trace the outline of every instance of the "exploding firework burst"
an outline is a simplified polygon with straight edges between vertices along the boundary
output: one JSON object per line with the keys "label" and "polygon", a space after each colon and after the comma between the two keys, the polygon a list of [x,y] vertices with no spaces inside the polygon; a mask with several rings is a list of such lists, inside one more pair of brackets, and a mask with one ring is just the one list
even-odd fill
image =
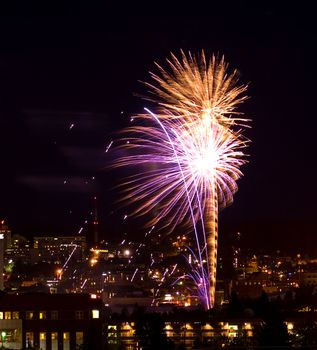
{"label": "exploding firework burst", "polygon": [[[137,203],[138,205],[133,214],[142,215],[155,212],[155,216],[149,224],[154,226],[158,223],[169,231],[173,231],[176,226],[181,224],[194,231],[198,253],[199,267],[194,279],[200,281],[199,294],[204,296],[204,304],[208,309],[214,305],[216,274],[218,230],[217,226],[219,205],[224,206],[233,201],[233,194],[237,189],[236,180],[243,175],[239,168],[245,162],[243,150],[249,141],[243,137],[241,129],[235,130],[236,125],[245,123],[245,119],[237,118],[236,105],[245,99],[241,95],[246,87],[236,87],[236,75],[226,75],[227,66],[222,58],[218,63],[214,57],[207,63],[204,54],[199,60],[189,55],[188,59],[182,53],[182,64],[173,55],[173,61],[169,61],[173,73],[168,73],[160,67],[161,77],[151,74],[159,86],[148,84],[159,97],[157,114],[145,109],[146,113],[139,115],[139,123],[125,130],[121,148],[129,150],[128,154],[116,160],[115,167],[130,166],[138,166],[142,171],[126,180],[124,185],[128,191],[124,199]],[[204,256],[208,263],[206,269],[203,265]],[[201,234],[197,227],[197,223],[201,224]]]}
{"label": "exploding firework burst", "polygon": [[195,57],[190,52],[187,57],[182,50],[180,61],[175,55],[171,54],[171,59],[167,59],[168,70],[163,68],[157,63],[158,73],[150,73],[152,78],[152,82],[143,82],[149,89],[150,97],[143,97],[147,100],[154,101],[157,105],[156,114],[161,118],[182,118],[186,120],[187,125],[200,118],[206,114],[210,114],[214,118],[222,125],[232,126],[236,124],[240,124],[244,125],[247,120],[240,117],[240,113],[235,108],[247,98],[245,94],[247,86],[238,84],[238,74],[237,69],[230,74],[228,72],[228,64],[224,61],[224,57],[218,58],[214,55],[208,60],[203,51],[200,56]]}
{"label": "exploding firework burst", "polygon": [[[174,230],[175,226],[181,223],[192,225],[190,210],[193,210],[195,222],[199,220],[201,214],[209,205],[211,194],[210,190],[216,183],[216,190],[219,204],[225,206],[233,200],[233,194],[237,189],[236,181],[242,174],[239,168],[245,161],[241,149],[246,146],[247,140],[243,139],[239,133],[232,133],[225,128],[216,124],[212,127],[207,127],[200,123],[190,128],[184,127],[179,120],[170,120],[160,121],[158,117],[149,111],[153,119],[153,125],[128,127],[124,132],[127,136],[122,138],[123,143],[120,148],[129,149],[128,155],[120,157],[115,163],[114,167],[129,166],[142,166],[142,172],[132,176],[123,184],[128,193],[122,200],[132,200],[139,203],[132,215],[150,213],[154,210],[159,214],[148,224],[153,225],[163,221],[170,231]],[[191,207],[187,206],[189,200]]]}

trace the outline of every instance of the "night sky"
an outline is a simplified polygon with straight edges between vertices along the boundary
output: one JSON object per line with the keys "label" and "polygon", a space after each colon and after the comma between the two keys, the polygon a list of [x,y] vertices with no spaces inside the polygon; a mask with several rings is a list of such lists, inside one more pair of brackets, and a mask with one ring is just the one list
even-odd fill
{"label": "night sky", "polygon": [[4,217],[14,232],[28,236],[52,234],[75,235],[86,220],[91,220],[92,198],[97,195],[102,238],[110,239],[126,232],[133,238],[142,230],[136,220],[131,219],[123,223],[122,218],[126,211],[120,210],[115,202],[118,196],[114,187],[120,180],[120,173],[108,171],[112,154],[104,151],[120,129],[129,124],[129,116],[141,112],[147,103],[134,95],[146,92],[139,80],[149,80],[148,71],[154,69],[154,60],[162,64],[170,51],[178,53],[180,49],[224,54],[231,68],[238,68],[241,83],[249,83],[249,99],[239,109],[252,119],[252,129],[246,132],[251,141],[249,163],[243,167],[244,177],[238,182],[239,190],[232,205],[220,214],[221,236],[238,231],[242,232],[244,245],[249,248],[308,252],[317,257],[316,188],[316,88],[316,29],[312,16],[313,10],[299,3],[293,7],[287,2],[235,2],[220,6],[210,1],[207,6],[181,9],[159,6],[153,8],[119,6],[114,9],[103,3],[86,6],[73,5],[57,8],[30,8],[26,5],[0,11],[0,114],[1,146],[0,217]]}

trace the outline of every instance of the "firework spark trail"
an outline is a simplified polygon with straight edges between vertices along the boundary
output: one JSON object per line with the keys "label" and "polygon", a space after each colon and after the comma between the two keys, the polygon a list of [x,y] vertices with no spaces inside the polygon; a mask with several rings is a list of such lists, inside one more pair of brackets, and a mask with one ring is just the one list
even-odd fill
{"label": "firework spark trail", "polygon": [[175,271],[176,269],[178,264],[176,263],[173,268],[171,272],[171,276]]}
{"label": "firework spark trail", "polygon": [[[209,113],[213,115],[221,125],[225,124],[231,126],[237,124],[245,124],[246,120],[236,116],[240,114],[236,110],[237,105],[243,102],[247,97],[243,95],[247,89],[247,85],[238,85],[238,73],[235,69],[234,73],[228,74],[228,64],[224,62],[224,57],[217,58],[213,55],[208,61],[203,51],[200,56],[194,57],[190,52],[188,56],[181,50],[181,61],[173,53],[171,59],[167,59],[168,71],[158,64],[156,64],[159,74],[150,73],[154,83],[143,82],[149,89],[150,97],[143,97],[147,100],[153,101],[159,105],[158,112],[160,118],[168,118],[172,117],[186,119],[186,123],[190,124],[194,121],[201,118],[202,113]],[[166,114],[166,110],[172,112]]]}
{"label": "firework spark trail", "polygon": [[[183,183],[186,191],[186,195],[188,206],[190,210],[190,214],[193,225],[195,236],[197,246],[200,247],[201,245],[199,238],[199,234],[198,234],[195,220],[194,213],[189,195],[186,181],[184,177],[184,174],[182,170],[181,164],[174,146],[173,147],[173,151],[175,156],[177,160],[178,166],[181,173]],[[208,295],[209,283],[204,285],[205,289],[203,295],[201,299],[203,303],[205,303],[208,310],[210,306],[209,303],[209,299]],[[169,141],[172,145],[171,139],[167,131],[164,126],[156,116],[149,110],[145,109],[148,113],[150,113],[164,131]],[[204,275],[201,250],[198,249],[199,258],[201,269],[201,274]],[[201,203],[197,195],[198,207],[201,214]],[[205,245],[206,246],[205,234],[202,236],[204,237]],[[201,215],[201,219],[203,224],[203,216]],[[196,187],[196,195],[197,193],[197,185]],[[204,226],[202,223],[202,225],[204,231]],[[175,131],[173,130],[176,135]],[[176,264],[175,267],[176,269]],[[174,272],[175,268],[173,271]]]}
{"label": "firework spark trail", "polygon": [[74,247],[72,251],[64,264],[62,268],[62,270],[64,270],[68,263],[75,251],[78,247],[78,245],[76,244],[71,243],[71,245],[74,245]]}
{"label": "firework spark trail", "polygon": [[[196,287],[196,294],[192,295],[192,297],[198,297],[204,307],[207,309],[211,308],[209,297],[209,273],[203,268],[200,267],[200,262],[198,268],[193,265],[185,255],[183,255],[191,269],[191,272],[190,272],[178,277],[174,282],[173,285],[177,284],[181,280],[187,279],[188,278],[193,281],[193,282]],[[199,262],[198,258],[195,253],[191,248],[187,246],[186,248],[191,254],[195,262]],[[207,289],[207,294],[206,292]]]}
{"label": "firework spark trail", "polygon": [[134,280],[135,276],[138,271],[138,268],[136,268],[130,281],[131,282]]}
{"label": "firework spark trail", "polygon": [[[236,181],[242,174],[238,167],[246,161],[241,158],[244,154],[236,149],[246,146],[246,141],[239,139],[239,134],[228,133],[225,128],[215,128],[206,134],[202,135],[200,130],[180,133],[176,131],[177,126],[166,122],[164,126],[165,131],[169,129],[169,140],[164,132],[154,126],[144,128],[144,126],[128,128],[127,132],[139,133],[139,137],[130,137],[133,143],[121,147],[137,150],[139,154],[121,157],[116,163],[115,167],[125,166],[148,165],[153,167],[149,170],[145,170],[142,175],[131,176],[124,186],[128,186],[128,193],[123,199],[131,199],[131,191],[134,196],[134,201],[141,202],[145,200],[132,214],[142,214],[149,212],[160,203],[159,207],[165,208],[158,215],[158,219],[153,219],[153,225],[165,217],[172,230],[176,224],[186,220],[190,222],[192,218],[188,218],[189,209],[186,205],[187,201],[186,190],[183,185],[183,180],[179,166],[180,161],[191,200],[195,209],[195,222],[200,215],[195,183],[199,188],[199,192],[207,194],[200,197],[202,209],[205,208],[208,195],[208,186],[213,183],[212,174],[216,180],[221,203],[224,206],[232,202],[233,193],[237,190]],[[169,198],[170,193],[175,191],[176,195],[174,198]],[[204,142],[200,141],[202,136],[204,137]],[[181,204],[177,208],[176,204]]]}
{"label": "firework spark trail", "polygon": [[[196,221],[194,216],[194,212],[192,206],[192,201],[189,197],[189,191],[188,193],[187,183],[184,176],[178,155],[175,149],[174,144],[170,137],[169,133],[162,123],[149,109],[145,108],[145,109],[153,118],[156,121],[163,131],[169,142],[172,147],[173,154],[177,160],[178,168],[182,176],[182,181],[185,187],[186,197],[190,214],[194,229],[196,242],[197,246],[200,247],[201,245],[199,235],[197,231],[196,225]],[[208,296],[209,282],[207,278],[205,285],[204,283],[204,288],[199,288],[200,290],[204,289],[204,293],[201,293],[202,297],[201,298],[204,305],[208,308],[210,308],[209,298]],[[200,275],[205,277],[205,271],[203,267],[202,258],[200,249],[198,249],[199,258],[201,270]],[[201,205],[200,200],[198,195],[197,197],[198,206],[201,216],[202,223],[203,222]],[[205,235],[203,235],[204,241],[204,247],[206,247],[206,240]],[[172,129],[171,129],[174,133],[177,137],[177,133]],[[197,185],[195,181],[195,187],[197,193]],[[156,295],[158,294],[160,289],[157,289]],[[155,226],[153,226],[149,232],[153,230]],[[161,215],[164,216],[164,211]],[[204,225],[202,225],[203,229],[204,231]],[[161,282],[165,279],[163,275],[163,279]],[[182,206],[185,208],[187,206]],[[127,215],[125,215],[125,219]]]}
{"label": "firework spark trail", "polygon": [[[123,200],[132,200],[139,204],[132,214],[141,215],[154,211],[158,214],[151,220],[150,225],[161,223],[161,228],[167,228],[171,233],[177,225],[181,224],[190,229],[194,226],[199,262],[203,254],[207,254],[207,272],[203,269],[199,272],[200,278],[205,279],[206,272],[209,277],[209,308],[213,306],[216,277],[217,247],[218,230],[217,226],[218,214],[218,206],[226,207],[231,202],[237,189],[236,180],[242,176],[240,166],[245,163],[241,149],[247,146],[248,140],[243,137],[242,130],[248,120],[237,117],[236,106],[245,100],[244,94],[246,86],[237,86],[237,72],[227,75],[227,66],[222,59],[218,60],[213,56],[211,60],[207,61],[203,52],[200,58],[193,57],[190,53],[188,59],[183,52],[181,62],[174,56],[168,62],[171,74],[159,66],[160,75],[151,74],[155,84],[145,83],[150,89],[155,98],[147,98],[158,103],[157,114],[146,109],[146,113],[137,116],[142,125],[132,126],[126,129],[126,135],[120,148],[129,149],[131,154],[120,158],[115,162],[116,167],[131,165],[144,167],[143,173],[131,177],[126,181],[127,193]],[[195,225],[199,221],[202,227],[203,237],[199,239]],[[236,130],[237,125],[240,129]]]}
{"label": "firework spark trail", "polygon": [[86,278],[80,288],[83,289],[85,285],[88,280],[87,278]]}
{"label": "firework spark trail", "polygon": [[[81,247],[73,241],[70,244],[70,246],[74,246],[73,250],[70,253],[66,260],[61,269],[60,269],[63,274],[68,268],[68,264],[70,260],[74,254],[77,248]],[[78,231],[77,233],[78,235],[81,234],[85,227],[81,226]],[[86,218],[84,221],[84,225],[85,225],[89,222],[88,221]],[[72,273],[74,274],[77,270],[76,270]],[[94,176],[92,178],[94,181]],[[72,212],[71,210],[70,212]]]}
{"label": "firework spark trail", "polygon": [[[228,131],[217,124],[210,128],[203,124],[199,124],[198,129],[198,137],[192,134],[190,138],[184,137],[185,141],[202,141],[197,148],[202,153],[197,153],[194,147],[194,154],[192,154],[193,149],[191,145],[184,144],[183,139],[173,130],[184,150],[187,159],[193,160],[193,165],[190,171],[192,176],[198,172],[198,176],[193,176],[193,188],[197,198],[197,205],[199,212],[203,233],[204,241],[204,247],[198,249],[199,258],[201,269],[200,274],[200,279],[192,278],[197,281],[197,288],[201,297],[201,285],[205,288],[209,288],[209,295],[210,303],[205,301],[206,297],[200,298],[209,310],[211,304],[212,305],[215,298],[216,272],[217,258],[218,230],[217,226],[218,208],[218,199],[216,186],[220,184],[223,204],[228,198],[232,201],[232,193],[236,188],[235,183],[232,183],[230,178],[227,181],[233,185],[229,188],[225,180],[224,182],[222,176],[217,176],[217,168],[222,163],[220,155],[226,155],[227,151],[224,151],[228,144],[224,140],[229,141],[229,134],[224,137],[222,133]],[[209,214],[209,219],[206,220],[208,235],[206,235],[205,228],[204,217],[198,193],[204,194],[204,192],[198,190],[197,181],[201,180],[209,182],[205,188],[205,193],[209,190],[209,194],[204,202],[204,211]],[[202,265],[201,256],[202,250],[206,250],[208,264],[207,267],[207,274],[209,275],[208,284],[205,277],[206,273]],[[237,178],[242,173],[236,168],[232,167],[229,162],[227,170],[231,171],[230,177],[235,176]],[[222,166],[220,174],[223,175],[225,167],[223,165],[228,165],[227,160]],[[201,246],[196,237],[197,247]],[[201,176],[205,171],[209,172],[205,176]],[[188,201],[189,207],[191,206],[190,200]],[[217,137],[220,130],[220,138]],[[219,145],[225,145],[223,149]],[[192,219],[194,226],[196,222]],[[197,131],[194,127],[192,130]],[[195,236],[197,234],[195,228]],[[220,139],[221,143],[218,143]]]}
{"label": "firework spark trail", "polygon": [[[158,297],[159,293],[160,293],[161,287],[165,279],[167,274],[169,271],[169,268],[166,268],[161,279],[157,289],[152,300],[151,305],[152,306],[155,302],[156,299],[155,298]],[[173,267],[170,273],[169,273],[169,277],[171,277],[175,271],[177,267],[177,262]],[[180,278],[176,279],[179,280],[179,279]],[[205,297],[205,296],[206,295],[202,296]]]}
{"label": "firework spark trail", "polygon": [[106,148],[105,153],[107,153],[112,145],[113,143],[113,142],[112,140]]}
{"label": "firework spark trail", "polygon": [[[149,212],[161,203],[159,212],[153,224],[164,219],[168,222],[164,225],[173,229],[179,222],[194,223],[203,218],[202,214],[208,207],[216,184],[221,202],[225,204],[232,201],[232,196],[236,188],[235,180],[242,175],[238,167],[245,162],[242,158],[243,153],[237,149],[245,146],[245,141],[238,138],[239,134],[230,132],[217,124],[211,128],[207,128],[198,124],[196,128],[192,127],[190,131],[174,120],[161,122],[156,116],[152,114],[154,120],[159,124],[160,128],[150,127],[146,129],[141,127],[141,136],[132,138],[133,142],[129,144],[130,149],[137,147],[140,154],[122,158],[116,166],[159,163],[158,169],[146,171],[139,178],[132,177],[128,182],[129,188],[133,193],[135,201],[145,201],[135,210],[134,214]],[[197,243],[203,250],[206,246],[206,239],[204,234],[204,245],[199,241],[197,231],[194,224],[195,235]],[[216,248],[216,242],[213,248],[208,250],[210,254],[215,254]],[[173,198],[169,198],[170,192],[177,192]],[[199,250],[199,261],[203,261]],[[215,270],[215,266],[208,267]],[[146,132],[150,134],[144,137]],[[203,270],[200,275],[204,275]],[[211,271],[214,276],[215,271]]]}

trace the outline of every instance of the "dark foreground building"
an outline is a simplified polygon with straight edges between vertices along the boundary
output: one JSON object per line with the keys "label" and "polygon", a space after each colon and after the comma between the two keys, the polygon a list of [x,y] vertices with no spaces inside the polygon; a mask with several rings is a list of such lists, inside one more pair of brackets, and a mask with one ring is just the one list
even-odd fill
{"label": "dark foreground building", "polygon": [[102,301],[99,299],[91,299],[89,295],[85,294],[32,294],[10,295],[4,294],[0,296],[0,346],[11,349],[67,350],[84,349],[92,349],[97,350],[102,349]]}

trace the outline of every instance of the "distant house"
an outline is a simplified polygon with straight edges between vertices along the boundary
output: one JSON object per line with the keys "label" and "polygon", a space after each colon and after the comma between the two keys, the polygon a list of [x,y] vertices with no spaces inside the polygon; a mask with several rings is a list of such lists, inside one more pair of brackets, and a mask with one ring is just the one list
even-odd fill
{"label": "distant house", "polygon": [[232,285],[232,290],[235,291],[240,298],[257,298],[261,296],[264,289],[264,288],[268,287],[270,283],[267,279],[267,275],[263,273],[259,272],[255,273],[253,273],[247,276],[246,278],[234,281]]}

